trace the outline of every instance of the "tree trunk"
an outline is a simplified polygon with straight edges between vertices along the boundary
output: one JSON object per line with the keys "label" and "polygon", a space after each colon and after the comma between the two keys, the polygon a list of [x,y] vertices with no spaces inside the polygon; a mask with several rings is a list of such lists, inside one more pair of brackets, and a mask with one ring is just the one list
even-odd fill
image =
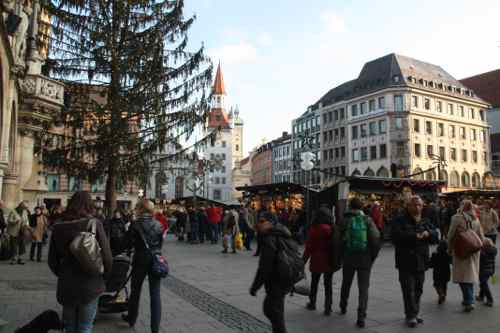
{"label": "tree trunk", "polygon": [[116,162],[110,159],[110,163],[108,168],[108,172],[106,185],[105,196],[105,213],[107,217],[111,216],[114,211],[117,207],[117,196],[116,185],[117,181],[116,168]]}

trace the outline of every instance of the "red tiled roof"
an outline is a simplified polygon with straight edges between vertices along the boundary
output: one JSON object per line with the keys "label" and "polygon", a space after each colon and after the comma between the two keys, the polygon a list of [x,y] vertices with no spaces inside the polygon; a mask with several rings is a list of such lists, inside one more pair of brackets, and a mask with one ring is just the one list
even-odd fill
{"label": "red tiled roof", "polygon": [[227,95],[226,92],[223,77],[220,64],[219,62],[218,66],[214,83],[213,89],[213,93],[217,95]]}
{"label": "red tiled roof", "polygon": [[474,76],[460,80],[461,83],[470,88],[480,97],[485,100],[489,103],[494,107],[500,107],[500,69],[496,70]]}

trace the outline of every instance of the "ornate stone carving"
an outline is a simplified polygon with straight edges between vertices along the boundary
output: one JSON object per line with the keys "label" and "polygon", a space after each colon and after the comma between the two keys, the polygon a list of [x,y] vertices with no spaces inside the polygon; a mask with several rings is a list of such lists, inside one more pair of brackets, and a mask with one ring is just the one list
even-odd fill
{"label": "ornate stone carving", "polygon": [[19,80],[19,84],[22,91],[24,93],[28,95],[35,95],[36,91],[36,81],[35,77],[27,77],[23,80]]}
{"label": "ornate stone carving", "polygon": [[50,99],[52,99],[62,103],[64,97],[63,86],[54,82],[47,80],[42,80],[41,83],[40,91],[41,95]]}

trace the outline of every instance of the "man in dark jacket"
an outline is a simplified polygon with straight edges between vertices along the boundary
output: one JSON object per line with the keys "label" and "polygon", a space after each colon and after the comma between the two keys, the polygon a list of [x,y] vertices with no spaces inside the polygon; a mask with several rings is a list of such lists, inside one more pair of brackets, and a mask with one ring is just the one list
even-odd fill
{"label": "man in dark jacket", "polygon": [[[380,249],[380,233],[372,219],[364,214],[362,210],[363,204],[359,198],[353,198],[350,202],[350,211],[346,213],[344,219],[345,223],[342,231],[343,247],[342,251],[343,257],[343,277],[342,281],[340,306],[342,315],[346,313],[350,290],[355,273],[357,273],[358,279],[359,300],[357,326],[361,328],[365,327],[365,322],[368,299],[368,292],[371,269],[372,265],[376,258]],[[347,235],[352,234],[354,229],[352,225],[356,218],[362,219],[365,224],[366,231],[360,231],[362,236],[364,234],[366,238],[365,244],[361,245],[359,249],[351,248],[349,243],[355,241],[352,236]]]}
{"label": "man in dark jacket", "polygon": [[396,267],[399,271],[399,279],[402,289],[406,318],[406,322],[409,327],[416,327],[417,323],[423,323],[422,319],[418,317],[420,306],[420,299],[422,294],[425,277],[425,272],[429,265],[430,257],[429,244],[438,242],[438,233],[435,226],[422,216],[423,202],[419,196],[412,196],[407,204],[406,213],[394,220],[392,228],[392,240],[395,246],[395,257]]}
{"label": "man in dark jacket", "polygon": [[257,292],[264,284],[266,295],[263,306],[265,316],[271,321],[273,333],[287,333],[285,325],[284,314],[284,303],[286,294],[291,291],[291,286],[284,286],[275,273],[275,265],[278,248],[278,242],[282,241],[287,242],[292,240],[290,231],[284,226],[278,223],[273,225],[270,221],[274,218],[269,214],[261,214],[259,218],[259,222],[256,227],[258,232],[261,237],[259,266],[253,283],[250,289],[250,294],[255,297]]}

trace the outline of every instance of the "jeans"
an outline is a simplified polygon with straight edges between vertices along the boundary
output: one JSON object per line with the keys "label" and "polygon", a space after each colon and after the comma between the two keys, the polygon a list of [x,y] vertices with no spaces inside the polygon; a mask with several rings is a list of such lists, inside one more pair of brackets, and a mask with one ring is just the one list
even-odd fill
{"label": "jeans", "polygon": [[489,275],[481,275],[479,276],[480,284],[479,296],[482,301],[485,297],[488,302],[493,302],[493,298],[489,285],[488,281],[490,277]]}
{"label": "jeans", "polygon": [[276,286],[266,287],[266,295],[263,306],[264,315],[270,320],[272,327],[272,333],[286,333],[287,331],[285,326],[284,311],[284,305],[285,297],[287,292],[281,288]]}
{"label": "jeans", "polygon": [[420,302],[421,296],[423,292],[423,287],[425,280],[425,272],[409,272],[399,270],[399,279],[403,295],[405,314],[407,319],[414,319],[418,316],[420,308]]}
{"label": "jeans", "polygon": [[131,292],[128,311],[128,321],[133,326],[137,320],[142,286],[145,277],[148,276],[149,283],[151,315],[151,333],[158,333],[161,319],[161,304],[160,287],[161,278],[152,276],[149,272],[149,266],[143,265],[133,267],[131,281]]}
{"label": "jeans", "polygon": [[471,283],[459,283],[460,287],[462,291],[463,296],[463,300],[462,304],[465,305],[470,305],[474,304],[474,293],[473,284]]}
{"label": "jeans", "polygon": [[198,240],[198,236],[200,227],[198,223],[192,223],[191,226],[191,242],[196,242]]}
{"label": "jeans", "polygon": [[21,235],[17,237],[11,237],[10,240],[10,252],[12,256],[12,258],[11,256],[12,261],[18,260],[22,260],[21,259],[22,254],[24,254],[24,241]]}
{"label": "jeans", "polygon": [[37,242],[33,241],[31,244],[30,255],[30,259],[33,260],[34,260],[35,254],[35,250],[36,248],[36,253],[37,261],[41,261],[42,249],[43,242]]}
{"label": "jeans", "polygon": [[350,290],[354,277],[355,273],[357,274],[358,290],[359,295],[358,300],[358,319],[366,319],[366,314],[368,301],[369,279],[370,281],[371,268],[363,269],[359,269],[349,265],[343,265],[343,274],[341,290],[341,296],[340,307],[345,310],[347,307]]}
{"label": "jeans", "polygon": [[244,240],[244,244],[245,248],[249,251],[251,250],[251,243],[253,239],[254,235],[254,231],[251,229],[249,227],[246,233],[246,236]]}
{"label": "jeans", "polygon": [[213,244],[214,244],[218,243],[220,231],[219,228],[219,224],[217,223],[212,223],[210,227],[211,229],[211,233],[212,237],[211,239]]}
{"label": "jeans", "polygon": [[332,301],[332,284],[333,272],[326,272],[322,273],[311,273],[311,286],[309,298],[311,304],[316,305],[316,300],[317,294],[319,281],[322,274],[323,274],[323,278],[325,294],[325,310],[331,311]]}
{"label": "jeans", "polygon": [[98,302],[98,298],[89,303],[85,305],[67,306],[63,306],[63,321],[65,330],[63,331],[66,333],[89,333],[93,332],[93,323],[96,315]]}

